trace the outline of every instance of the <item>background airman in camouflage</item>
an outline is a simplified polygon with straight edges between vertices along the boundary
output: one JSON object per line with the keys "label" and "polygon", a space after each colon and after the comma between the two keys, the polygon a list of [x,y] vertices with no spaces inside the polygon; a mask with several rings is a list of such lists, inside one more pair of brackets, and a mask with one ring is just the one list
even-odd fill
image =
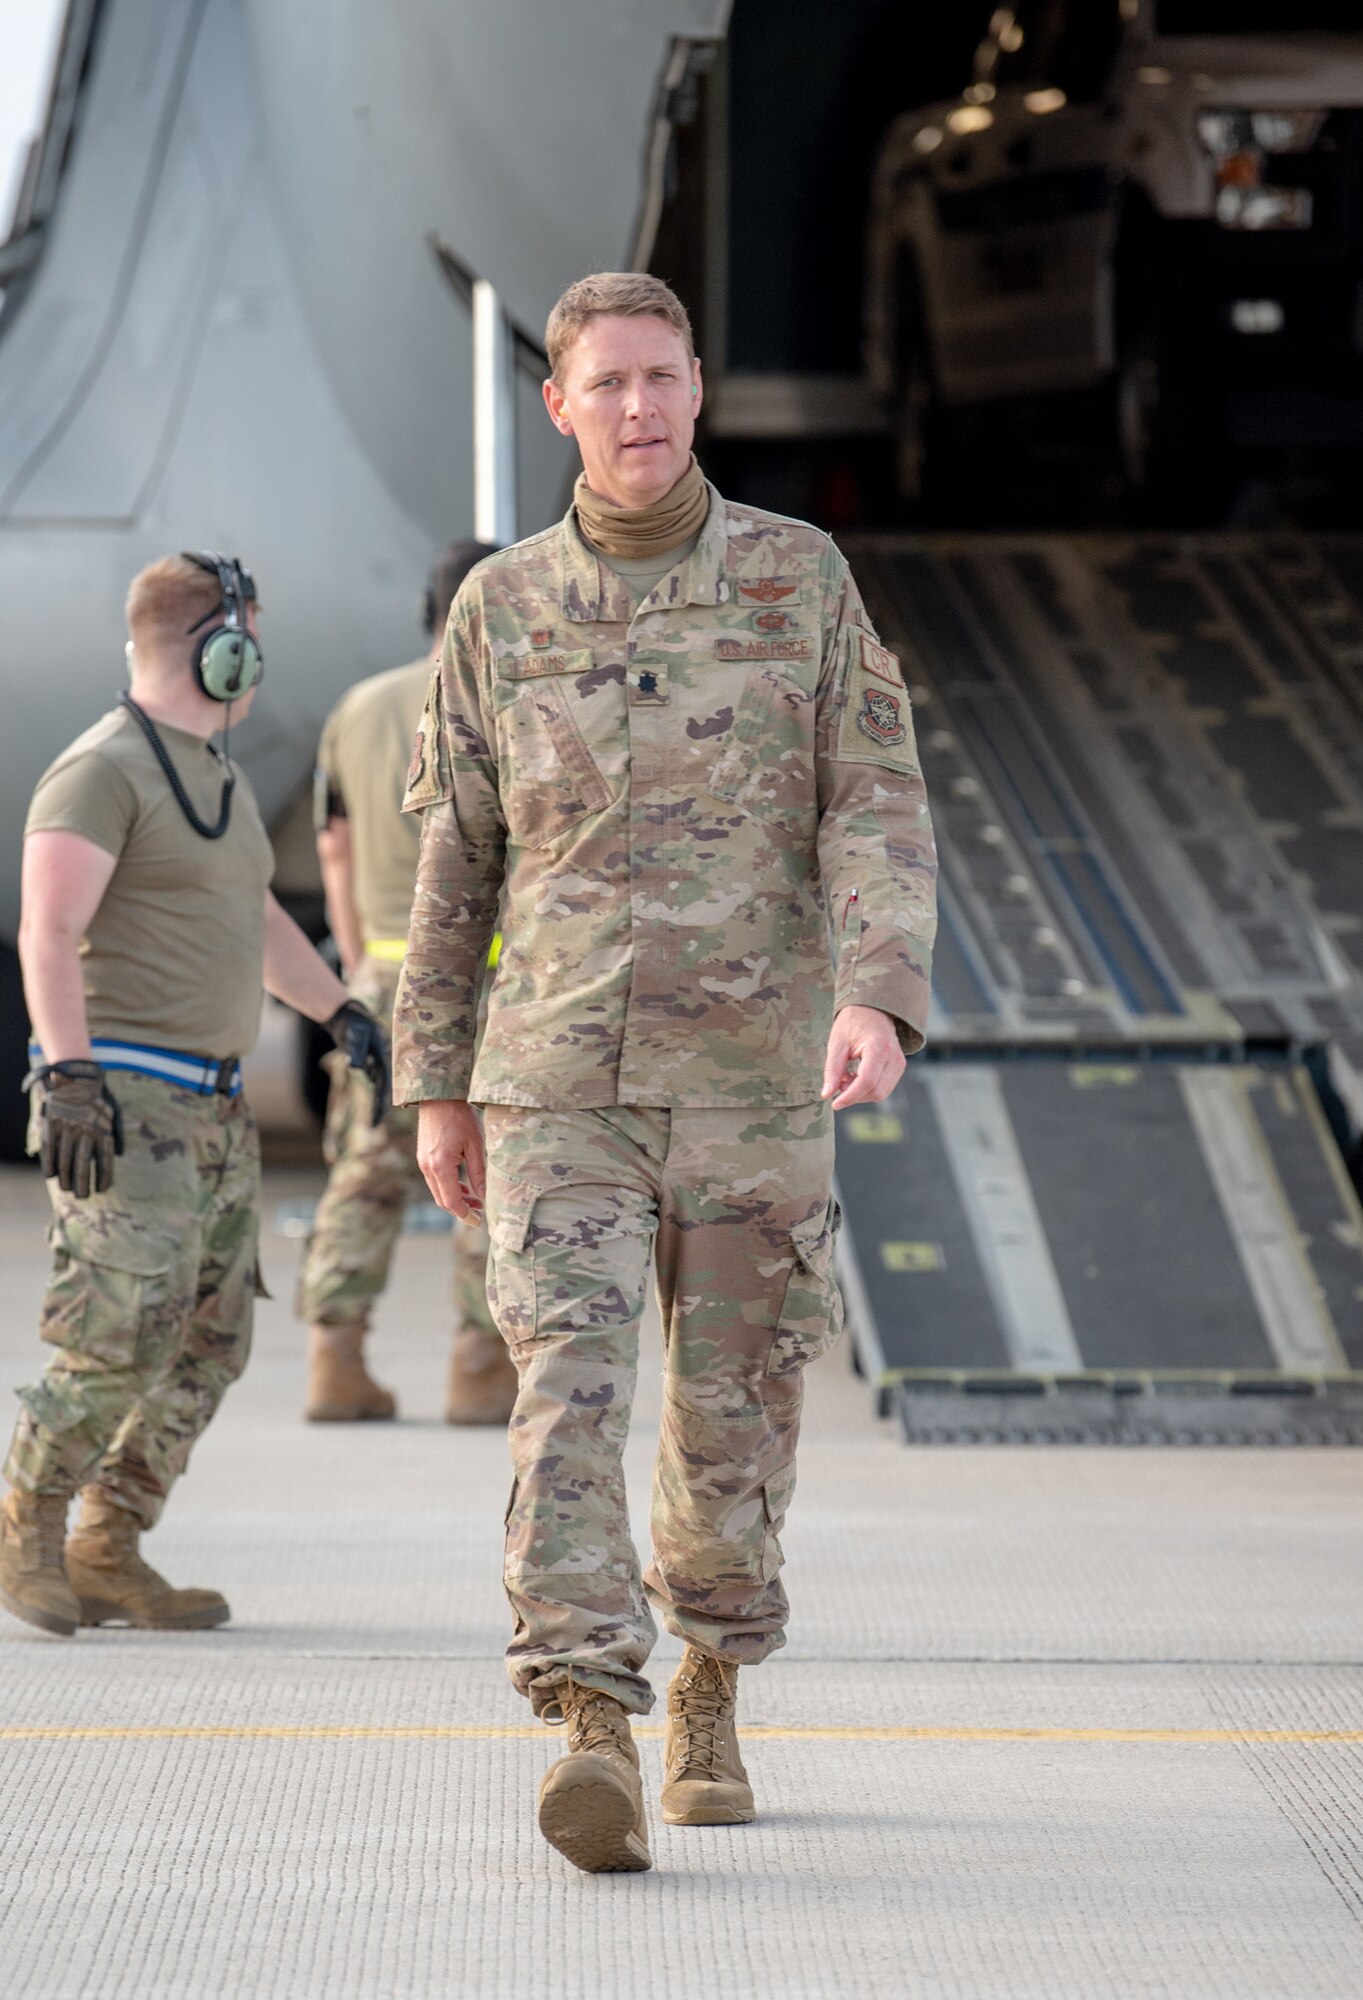
{"label": "background airman in camouflage", "polygon": [[[417,865],[419,827],[400,811],[411,751],[433,662],[427,659],[362,680],[347,692],[325,723],[317,760],[314,815],[329,918],[350,993],[386,1024],[391,1021]],[[416,1163],[417,1113],[397,1106],[376,1126],[364,1083],[336,1053],[327,1058],[332,1083],[323,1145],[330,1173],[300,1269],[296,1309],[309,1324],[310,1376],[306,1414],[311,1421],[386,1419],[395,1415],[395,1399],[367,1373],[363,1348],[375,1303],[385,1286],[409,1196],[421,1182]],[[486,1299],[487,1236],[481,1219],[456,1223],[453,1253],[454,1332],[446,1395],[446,1420],[456,1424],[505,1423],[514,1401],[517,1379]],[[464,540],[446,550],[432,573],[425,600],[425,621],[438,649],[452,598],[473,563],[493,552],[489,545]]]}
{"label": "background airman in camouflage", "polygon": [[[569,1723],[569,1751],[544,1778],[538,1812],[544,1835],[584,1869],[649,1867],[643,1796],[628,1720],[653,1702],[642,1670],[655,1636],[650,1602],[687,1647],[670,1692],[663,1813],[673,1823],[741,1822],[755,1811],[734,1728],[737,1672],[784,1642],[780,1531],[791,1494],[804,1367],[837,1336],[832,1111],[889,1095],[927,1024],[936,858],[900,663],[879,644],[841,554],[813,527],[729,502],[705,482],[690,452],[702,384],[684,308],[658,279],[608,273],[573,286],[550,316],[550,417],[580,444],[585,469],[562,524],[478,566],[457,596],[420,728],[406,804],[423,813],[420,869],[395,1017],[397,1097],[421,1106],[418,1158],[437,1198],[459,1214],[487,1203],[492,1304],[521,1376],[510,1432],[516,1482],[508,1517],[506,1583],[516,1618],[510,1672],[539,1715]],[[652,1562],[642,1574],[629,1534],[621,1472],[650,1249],[654,1251],[666,1354],[664,1419],[654,1490]],[[501,906],[507,938],[479,1033],[480,967]]]}
{"label": "background airman in camouflage", "polygon": [[[263,987],[330,1028],[349,1061],[367,1067],[369,1104],[387,1097],[386,1049],[380,1025],[354,1001],[269,891],[274,855],[247,779],[209,740],[226,717],[248,711],[262,663],[255,636],[254,585],[231,558],[177,555],[153,564],[134,579],[127,602],[132,691],[63,753],[41,778],[29,810],[24,849],[20,952],[33,1034],[31,1149],[40,1156],[52,1203],[53,1268],[42,1310],[41,1335],[54,1349],[41,1382],[27,1389],[4,1471],[10,1486],[0,1510],[0,1603],[15,1616],[54,1634],[108,1622],[189,1629],[221,1624],[230,1610],[218,1591],[173,1589],[139,1554],[140,1534],[154,1526],[195,1442],[248,1359],[258,1274],[259,1147],[237,1060],[256,1040]],[[68,1504],[83,1488],[80,1521],[66,1542]]]}

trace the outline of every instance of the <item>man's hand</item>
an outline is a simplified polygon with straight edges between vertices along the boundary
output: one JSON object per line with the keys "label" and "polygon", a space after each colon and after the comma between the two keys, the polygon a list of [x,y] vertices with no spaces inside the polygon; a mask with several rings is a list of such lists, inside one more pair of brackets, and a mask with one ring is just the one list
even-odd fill
{"label": "man's hand", "polygon": [[108,1089],[101,1066],[92,1061],[70,1060],[35,1069],[25,1081],[25,1089],[40,1088],[39,1121],[41,1168],[45,1178],[56,1178],[61,1189],[79,1199],[108,1192],[113,1182],[115,1157],[124,1152],[124,1131],[120,1107]]}
{"label": "man's hand", "polygon": [[853,1004],[842,1009],[836,1016],[829,1039],[821,1098],[832,1098],[834,1112],[861,1103],[880,1103],[890,1095],[907,1068],[893,1017],[879,1010]]}
{"label": "man's hand", "polygon": [[436,1203],[461,1220],[478,1220],[482,1218],[485,1192],[485,1162],[483,1136],[478,1116],[469,1102],[461,1100],[430,1100],[419,1104],[417,1162]]}
{"label": "man's hand", "polygon": [[388,1047],[382,1027],[368,1009],[353,998],[348,1000],[324,1023],[352,1069],[362,1070],[368,1077],[373,1089],[372,1126],[381,1124],[390,1107],[390,1077]]}

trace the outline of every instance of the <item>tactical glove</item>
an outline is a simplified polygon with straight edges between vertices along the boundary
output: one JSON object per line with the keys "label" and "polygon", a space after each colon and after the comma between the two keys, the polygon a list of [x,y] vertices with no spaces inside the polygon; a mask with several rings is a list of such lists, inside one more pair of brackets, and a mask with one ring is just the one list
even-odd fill
{"label": "tactical glove", "polygon": [[380,1024],[360,1002],[350,999],[345,1002],[325,1024],[352,1069],[363,1070],[373,1086],[372,1124],[376,1126],[382,1123],[390,1107],[390,1076],[387,1040]]}
{"label": "tactical glove", "polygon": [[115,1157],[124,1153],[124,1131],[120,1107],[108,1089],[102,1068],[94,1061],[68,1060],[36,1068],[25,1078],[24,1091],[40,1086],[39,1116],[41,1169],[46,1178],[55,1177],[63,1191],[80,1199],[107,1192],[113,1183]]}

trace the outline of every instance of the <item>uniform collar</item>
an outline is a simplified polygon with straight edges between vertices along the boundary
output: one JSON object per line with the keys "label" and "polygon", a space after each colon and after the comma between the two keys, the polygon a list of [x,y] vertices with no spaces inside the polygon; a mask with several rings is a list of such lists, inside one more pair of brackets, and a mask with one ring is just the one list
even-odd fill
{"label": "uniform collar", "polygon": [[727,574],[728,506],[713,484],[707,481],[711,506],[694,552],[638,607],[627,581],[602,561],[581,535],[574,508],[570,506],[562,524],[562,610],[565,617],[576,622],[629,622],[637,609],[675,609],[689,605],[714,605],[727,602],[733,590]]}

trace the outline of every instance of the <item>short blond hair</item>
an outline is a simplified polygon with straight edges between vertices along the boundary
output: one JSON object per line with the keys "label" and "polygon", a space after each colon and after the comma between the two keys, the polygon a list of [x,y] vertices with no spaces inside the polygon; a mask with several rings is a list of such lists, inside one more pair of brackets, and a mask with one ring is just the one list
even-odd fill
{"label": "short blond hair", "polygon": [[141,570],[131,582],[125,605],[126,623],[135,648],[151,651],[163,646],[176,646],[188,636],[191,628],[221,607],[222,593],[218,578],[179,554],[161,558]]}
{"label": "short blond hair", "polygon": [[575,282],[562,295],[550,313],[546,327],[545,342],[552,378],[559,383],[562,365],[586,323],[597,316],[631,317],[649,315],[658,317],[683,339],[689,359],[695,355],[693,332],[685,306],[669,286],[660,279],[647,273],[608,272],[592,274]]}

